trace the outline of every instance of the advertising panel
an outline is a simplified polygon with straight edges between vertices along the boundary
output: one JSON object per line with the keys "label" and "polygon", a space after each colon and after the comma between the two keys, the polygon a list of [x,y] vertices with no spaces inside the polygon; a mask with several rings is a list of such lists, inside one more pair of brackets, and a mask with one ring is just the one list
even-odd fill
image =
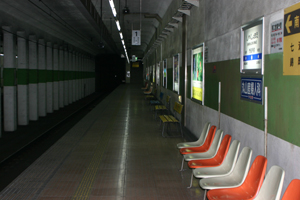
{"label": "advertising panel", "polygon": [[194,99],[203,102],[203,89],[204,89],[203,85],[204,65],[204,60],[203,51],[204,45],[201,46],[192,50],[192,57],[191,80],[191,95],[192,99]]}
{"label": "advertising panel", "polygon": [[163,87],[166,88],[167,88],[167,62],[166,58],[163,62]]}
{"label": "advertising panel", "polygon": [[179,54],[175,54],[177,55],[173,56],[173,75],[174,73],[173,80],[173,90],[179,93]]}
{"label": "advertising panel", "polygon": [[160,65],[158,62],[156,70],[156,82],[159,86],[160,84]]}
{"label": "advertising panel", "polygon": [[153,74],[152,72],[153,76],[153,84],[155,81],[155,75],[156,77],[155,69],[155,65],[154,64],[152,70],[153,68]]}
{"label": "advertising panel", "polygon": [[253,22],[246,26],[242,28],[242,32],[241,57],[241,70],[243,73],[247,73],[251,72],[257,74],[263,74],[263,20],[255,20],[257,21]]}

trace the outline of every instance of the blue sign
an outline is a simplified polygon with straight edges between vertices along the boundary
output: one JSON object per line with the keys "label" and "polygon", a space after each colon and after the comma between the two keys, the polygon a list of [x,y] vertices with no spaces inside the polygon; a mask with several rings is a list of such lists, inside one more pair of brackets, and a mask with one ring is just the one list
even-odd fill
{"label": "blue sign", "polygon": [[258,103],[262,103],[262,78],[246,78],[242,77],[241,80],[241,98],[248,100],[252,100],[258,102]]}

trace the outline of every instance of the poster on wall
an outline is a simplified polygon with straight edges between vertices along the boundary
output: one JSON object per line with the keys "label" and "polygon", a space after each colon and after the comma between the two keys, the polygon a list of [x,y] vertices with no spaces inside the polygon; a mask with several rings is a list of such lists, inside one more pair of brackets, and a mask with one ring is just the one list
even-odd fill
{"label": "poster on wall", "polygon": [[300,75],[300,50],[299,46],[300,28],[300,3],[298,3],[294,5],[285,9],[284,12],[284,35],[283,66],[283,75]]}
{"label": "poster on wall", "polygon": [[153,76],[153,84],[155,81],[155,75],[156,77],[155,69],[155,65],[154,64],[152,70],[153,68],[153,74],[152,72]]}
{"label": "poster on wall", "polygon": [[179,54],[175,54],[177,55],[173,56],[173,91],[178,92],[179,95]]}
{"label": "poster on wall", "polygon": [[158,62],[156,70],[156,81],[159,86],[160,84],[160,65]]}
{"label": "poster on wall", "polygon": [[146,80],[149,81],[149,67],[147,67],[146,70]]}
{"label": "poster on wall", "polygon": [[152,66],[150,66],[149,73],[149,81],[152,81],[153,77],[152,79],[153,73],[152,75],[153,70],[152,72]]}
{"label": "poster on wall", "polygon": [[241,58],[241,72],[246,73],[264,74],[263,73],[263,19],[261,19],[254,22],[253,22],[246,26],[241,29],[242,31]]}
{"label": "poster on wall", "polygon": [[167,88],[167,62],[166,58],[163,62],[163,87],[166,88]]}
{"label": "poster on wall", "polygon": [[204,73],[204,56],[203,52],[204,48],[204,44],[200,45],[202,46],[193,49],[192,52],[192,56],[191,79],[192,80],[191,85],[191,95],[192,99],[197,100],[203,103],[203,99],[204,89],[203,85]]}
{"label": "poster on wall", "polygon": [[270,52],[271,54],[274,53],[282,52],[283,50],[283,20],[279,20],[271,23],[271,31],[270,44],[271,44],[270,48]]}

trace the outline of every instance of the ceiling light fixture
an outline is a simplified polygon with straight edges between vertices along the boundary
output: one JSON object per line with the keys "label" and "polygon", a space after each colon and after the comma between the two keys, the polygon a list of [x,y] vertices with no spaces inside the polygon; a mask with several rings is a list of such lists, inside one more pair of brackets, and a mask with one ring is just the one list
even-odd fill
{"label": "ceiling light fixture", "polygon": [[117,14],[113,0],[109,0],[109,3],[114,17],[118,16],[117,15]]}

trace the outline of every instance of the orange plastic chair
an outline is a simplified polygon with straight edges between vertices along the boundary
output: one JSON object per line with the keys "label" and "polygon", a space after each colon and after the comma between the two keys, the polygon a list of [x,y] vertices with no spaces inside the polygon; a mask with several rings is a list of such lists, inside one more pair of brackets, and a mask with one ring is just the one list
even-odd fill
{"label": "orange plastic chair", "polygon": [[291,181],[286,190],[283,196],[282,200],[293,200],[300,199],[300,181],[299,179],[295,179]]}
{"label": "orange plastic chair", "polygon": [[263,156],[257,156],[254,161],[244,182],[241,186],[235,188],[221,189],[211,190],[207,192],[207,198],[210,200],[219,200],[224,199],[239,200],[253,200],[257,195],[262,185],[264,178],[266,170],[267,164],[267,160],[268,159]]}
{"label": "orange plastic chair", "polygon": [[[211,146],[213,140],[215,135],[216,130],[217,130],[216,126],[211,126],[207,136],[205,140],[205,141],[202,146],[196,147],[184,148],[180,149],[180,153],[183,155],[193,153],[200,153],[208,151]],[[182,159],[181,169],[178,171],[183,171],[184,157]]]}
{"label": "orange plastic chair", "polygon": [[[220,166],[223,162],[227,154],[230,144],[231,140],[231,136],[227,134],[228,135],[225,135],[221,143],[216,155],[212,158],[211,159],[197,160],[193,160],[188,162],[188,166],[193,169],[197,168],[208,167],[215,167]],[[193,177],[193,173],[192,171],[190,186],[187,188],[191,188],[192,186]]]}
{"label": "orange plastic chair", "polygon": [[210,130],[209,131],[205,141],[202,146],[194,147],[184,148],[180,149],[180,153],[183,155],[193,153],[199,153],[208,151],[208,150],[210,147],[212,143],[215,133],[217,129],[216,126],[211,126]]}

